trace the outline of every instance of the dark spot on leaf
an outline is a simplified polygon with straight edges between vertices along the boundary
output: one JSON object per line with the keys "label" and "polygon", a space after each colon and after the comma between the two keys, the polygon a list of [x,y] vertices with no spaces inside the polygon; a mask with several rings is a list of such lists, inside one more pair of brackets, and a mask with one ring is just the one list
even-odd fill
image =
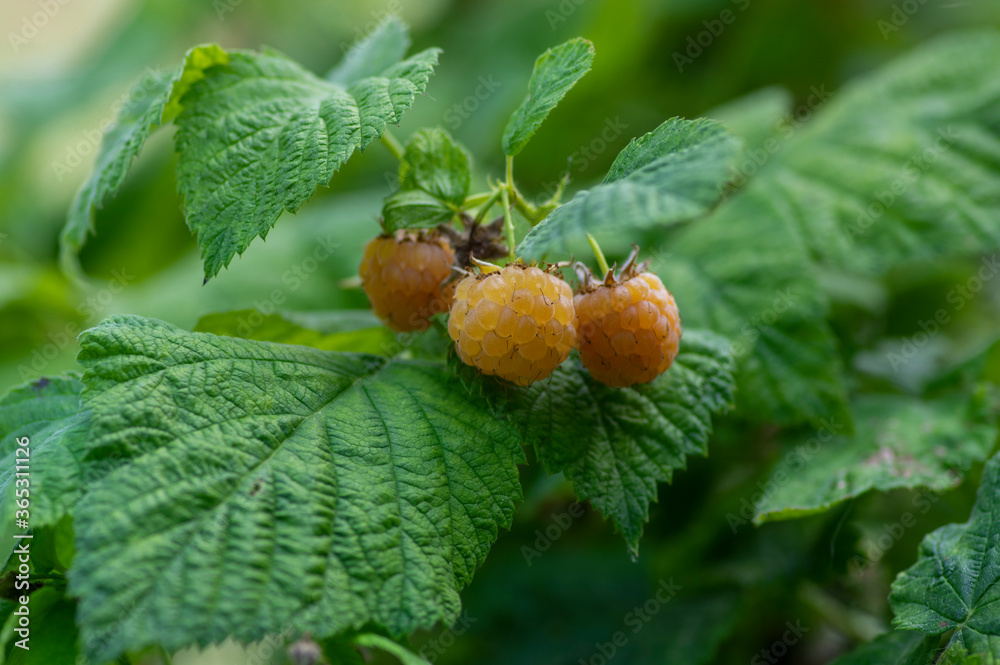
{"label": "dark spot on leaf", "polygon": [[51,384],[51,382],[47,377],[42,377],[32,383],[32,388],[37,391],[40,392]]}
{"label": "dark spot on leaf", "polygon": [[260,479],[256,479],[253,483],[249,492],[249,496],[254,496],[259,493],[263,486],[263,481]]}

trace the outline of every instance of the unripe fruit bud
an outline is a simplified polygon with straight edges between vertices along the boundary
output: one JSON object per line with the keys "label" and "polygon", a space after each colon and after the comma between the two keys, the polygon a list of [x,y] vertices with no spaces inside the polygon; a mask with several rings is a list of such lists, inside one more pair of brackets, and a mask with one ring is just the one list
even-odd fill
{"label": "unripe fruit bud", "polygon": [[485,374],[494,375],[521,385],[528,385],[546,377],[567,358],[576,341],[575,318],[571,287],[560,278],[536,268],[513,264],[491,274],[466,277],[458,283],[449,319],[448,330],[462,361],[475,367]]}
{"label": "unripe fruit bud", "polygon": [[451,300],[450,290],[443,285],[450,275],[455,255],[447,239],[435,233],[417,233],[401,230],[392,235],[385,235],[374,238],[366,246],[359,270],[363,287],[376,314],[393,330],[404,332],[426,329],[430,324],[429,317],[448,310]]}
{"label": "unripe fruit bud", "polygon": [[652,381],[669,368],[677,354],[681,335],[681,323],[675,300],[655,274],[644,272],[620,282],[590,286],[584,292],[575,296],[574,302],[578,319],[579,345],[582,363],[597,381],[613,387],[623,387]]}

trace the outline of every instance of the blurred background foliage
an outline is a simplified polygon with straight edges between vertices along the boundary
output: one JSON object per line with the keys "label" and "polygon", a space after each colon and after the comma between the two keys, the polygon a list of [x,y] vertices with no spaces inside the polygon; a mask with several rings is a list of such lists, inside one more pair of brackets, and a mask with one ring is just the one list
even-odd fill
{"label": "blurred background foliage", "polygon": [[[179,209],[170,131],[154,135],[121,193],[97,215],[97,233],[81,255],[90,284],[74,284],[58,271],[58,235],[74,192],[89,172],[102,128],[114,117],[125,90],[151,66],[174,67],[190,45],[212,41],[229,48],[276,47],[318,73],[329,69],[353,40],[368,33],[386,13],[398,14],[411,26],[417,48],[442,46],[441,66],[396,135],[404,139],[415,127],[442,125],[472,150],[479,178],[502,173],[499,133],[522,96],[533,60],[545,48],[580,34],[594,41],[597,55],[592,73],[563,101],[518,160],[518,179],[528,193],[541,198],[569,167],[574,188],[598,180],[627,141],[674,115],[693,117],[762,87],[781,86],[801,103],[821,85],[832,91],[942,32],[965,26],[1000,25],[1000,2],[917,0],[333,0],[51,0],[4,0],[0,7],[0,377],[3,388],[74,367],[76,333],[115,312],[156,317],[190,328],[206,313],[266,306],[275,288],[287,294],[284,309],[323,310],[366,307],[362,292],[337,286],[356,272],[361,247],[377,230],[375,219],[394,176],[395,162],[377,146],[352,161],[297,216],[285,215],[266,239],[204,287],[197,250]],[[598,515],[587,511],[540,552],[539,536],[571,508],[572,493],[560,477],[546,479],[537,468],[524,478],[526,499],[511,534],[506,534],[464,596],[470,622],[453,633],[418,635],[413,645],[441,663],[600,663],[601,647],[620,629],[631,634],[627,618],[671,578],[683,587],[616,655],[615,662],[680,662],[669,655],[702,653],[715,662],[749,662],[781,640],[790,621],[806,628],[779,662],[822,663],[886,627],[890,616],[885,599],[893,574],[914,562],[921,535],[943,523],[965,520],[974,497],[974,482],[932,500],[909,491],[863,497],[825,515],[789,523],[733,527],[726,517],[757,491],[782,438],[773,431],[724,422],[707,459],[698,459],[661,490],[636,563]],[[895,272],[877,283],[828,284],[846,363],[866,370],[870,380],[909,389],[976,367],[997,368],[1000,295],[993,284],[901,374],[880,380],[879,362],[977,265],[973,259]],[[921,498],[931,507],[876,561],[852,568],[852,559]],[[726,11],[736,18],[680,72],[675,58]],[[233,645],[216,650],[178,655],[174,663],[243,663],[247,655]],[[24,23],[45,4],[59,7],[33,34]],[[330,259],[316,264],[307,260],[318,242],[337,246]],[[607,128],[606,149],[593,151],[590,141]]]}

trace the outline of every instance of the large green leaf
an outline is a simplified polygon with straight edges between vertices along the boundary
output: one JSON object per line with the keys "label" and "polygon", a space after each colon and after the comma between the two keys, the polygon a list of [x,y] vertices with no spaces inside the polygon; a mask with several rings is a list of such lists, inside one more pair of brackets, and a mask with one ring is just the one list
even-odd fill
{"label": "large green leaf", "polygon": [[824,511],[840,503],[871,490],[887,491],[892,489],[923,487],[943,491],[956,486],[970,466],[989,457],[997,436],[996,424],[969,412],[968,399],[963,397],[933,400],[884,395],[867,395],[853,402],[856,436],[834,436],[830,428],[797,439],[775,467],[767,486],[771,488],[757,505],[756,522],[788,519]]}
{"label": "large green leaf", "polygon": [[[876,273],[903,261],[960,253],[978,253],[1000,246],[1000,73],[1000,36],[995,29],[951,35],[940,39],[836,94],[805,126],[771,151],[759,150],[765,163],[758,176],[774,184],[774,195],[786,203],[777,209],[788,222],[798,227],[815,260],[845,270]],[[815,107],[823,104],[828,92],[817,89],[810,100]]]}
{"label": "large green leaf", "polygon": [[424,89],[438,59],[438,49],[428,49],[373,75],[342,85],[320,79],[277,52],[231,52],[228,64],[210,69],[182,98],[184,109],[177,119],[178,183],[188,224],[197,233],[207,279],[212,277],[246,249],[255,237],[265,237],[283,210],[294,212],[310,197],[317,186],[325,184],[356,150],[362,150],[379,138],[388,124],[396,124]]}
{"label": "large green leaf", "polygon": [[653,131],[633,141],[619,154],[602,184],[579,192],[568,202],[555,210],[528,233],[518,248],[518,254],[530,258],[537,258],[560,250],[567,255],[590,233],[599,239],[636,233],[641,229],[679,223],[703,215],[718,202],[730,173],[730,168],[740,143],[716,121],[673,118],[663,123]]}
{"label": "large green leaf", "polygon": [[[76,556],[70,573],[71,591],[82,599],[78,616],[84,645],[99,634],[112,635],[89,654],[99,662],[141,645],[160,643],[170,650],[192,643],[203,645],[231,636],[249,642],[290,625],[321,637],[372,623],[396,636],[458,617],[460,588],[468,582],[501,528],[508,527],[519,492],[517,465],[524,458],[513,430],[483,409],[442,366],[185,332],[168,324],[135,317],[116,317],[81,335],[80,362],[86,367],[84,403],[93,412],[88,461],[118,455],[118,467],[93,485],[76,509]],[[132,610],[121,620],[122,605]]]}
{"label": "large green leaf", "polygon": [[827,302],[811,272],[803,245],[794,232],[780,219],[782,202],[773,198],[766,182],[757,180],[741,193],[726,202],[712,216],[683,229],[669,240],[669,250],[656,257],[652,266],[676,298],[684,325],[712,329],[730,338],[738,364],[737,406],[752,419],[782,423],[819,422],[824,418],[837,417],[847,420],[846,397],[832,332],[825,322]]}
{"label": "large green leaf", "polygon": [[551,111],[574,85],[590,70],[594,55],[594,49],[591,41],[578,37],[548,50],[537,59],[528,85],[528,95],[510,118],[503,133],[502,142],[504,152],[511,156],[518,154],[528,142]]}
{"label": "large green leaf", "polygon": [[448,221],[454,217],[468,194],[471,181],[470,155],[443,129],[424,129],[415,133],[408,142],[399,167],[400,190],[386,200],[383,210],[384,226],[390,232],[400,228],[429,228]]}
{"label": "large green leaf", "polygon": [[706,455],[712,415],[726,409],[733,397],[732,361],[726,340],[705,331],[685,330],[678,355],[671,368],[652,383],[625,389],[610,388],[594,381],[575,357],[562,364],[547,380],[511,394],[509,404],[524,439],[535,447],[538,457],[551,473],[562,472],[572,481],[577,495],[611,518],[632,551],[636,551],[651,502],[657,499],[657,483],[671,480],[674,470],[685,468],[687,455]]}
{"label": "large green leaf", "polygon": [[889,600],[895,615],[894,624],[899,628],[919,631],[934,636],[953,630],[948,645],[948,651],[985,655],[993,659],[1000,658],[1000,454],[988,461],[984,470],[976,504],[966,524],[949,524],[927,535],[921,545],[917,562],[899,575],[893,583]]}
{"label": "large green leaf", "polygon": [[[0,400],[0,456],[2,460],[0,471],[0,493],[7,507],[13,506],[17,463],[23,463],[30,471],[30,516],[27,522],[34,528],[53,525],[72,508],[82,491],[80,452],[87,433],[88,414],[80,412],[80,395],[83,385],[77,376],[43,378],[14,389]],[[13,510],[6,510],[3,519],[3,534],[25,530],[15,528]],[[27,449],[31,456],[24,456],[23,447],[16,445],[17,438],[29,438]],[[15,451],[22,448],[21,456]]]}
{"label": "large green leaf", "polygon": [[61,235],[61,259],[64,269],[73,273],[78,272],[77,254],[94,228],[94,215],[106,198],[115,194],[124,182],[134,160],[152,131],[173,118],[179,110],[179,99],[192,83],[201,77],[207,67],[227,61],[228,55],[218,46],[208,45],[190,49],[181,68],[177,71],[160,71],[150,72],[134,85],[120,111],[115,124],[104,134],[92,173],[79,190],[70,208],[65,226]]}

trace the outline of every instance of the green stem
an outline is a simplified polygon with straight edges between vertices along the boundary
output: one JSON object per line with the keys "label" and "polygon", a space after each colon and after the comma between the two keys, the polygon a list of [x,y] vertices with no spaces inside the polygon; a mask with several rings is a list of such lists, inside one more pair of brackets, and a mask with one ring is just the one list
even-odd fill
{"label": "green stem", "polygon": [[[509,261],[512,262],[516,260],[515,241],[513,221],[510,209],[509,193],[507,187],[500,188],[502,202],[503,214],[508,246],[510,250]],[[512,159],[508,157],[508,160]]]}
{"label": "green stem", "polygon": [[601,273],[599,278],[603,281],[609,270],[609,266],[603,253],[595,238],[589,233],[585,234],[596,259]]}
{"label": "green stem", "polygon": [[381,137],[381,143],[398,161],[402,161],[404,155],[405,149],[401,143],[394,137],[388,129],[385,129]]}
{"label": "green stem", "polygon": [[494,196],[496,192],[483,192],[468,196],[462,203],[462,208],[467,210],[473,208],[475,208],[483,204]]}
{"label": "green stem", "polygon": [[500,197],[503,190],[502,188],[493,192],[486,201],[483,202],[478,213],[477,214],[474,219],[474,224],[480,224],[486,216],[488,212]]}
{"label": "green stem", "polygon": [[514,202],[515,208],[534,226],[538,224],[545,215],[540,214],[539,209],[527,201],[527,199],[514,187],[512,187],[512,193],[515,197]]}
{"label": "green stem", "polygon": [[506,156],[506,183],[507,187],[513,191],[514,184],[513,177],[513,156]]}
{"label": "green stem", "polygon": [[425,663],[429,665],[429,662],[421,656],[410,651],[403,646],[388,638],[377,634],[368,633],[364,633],[356,636],[353,640],[356,645],[372,648],[376,648],[386,652],[394,656],[402,663],[406,664]]}

